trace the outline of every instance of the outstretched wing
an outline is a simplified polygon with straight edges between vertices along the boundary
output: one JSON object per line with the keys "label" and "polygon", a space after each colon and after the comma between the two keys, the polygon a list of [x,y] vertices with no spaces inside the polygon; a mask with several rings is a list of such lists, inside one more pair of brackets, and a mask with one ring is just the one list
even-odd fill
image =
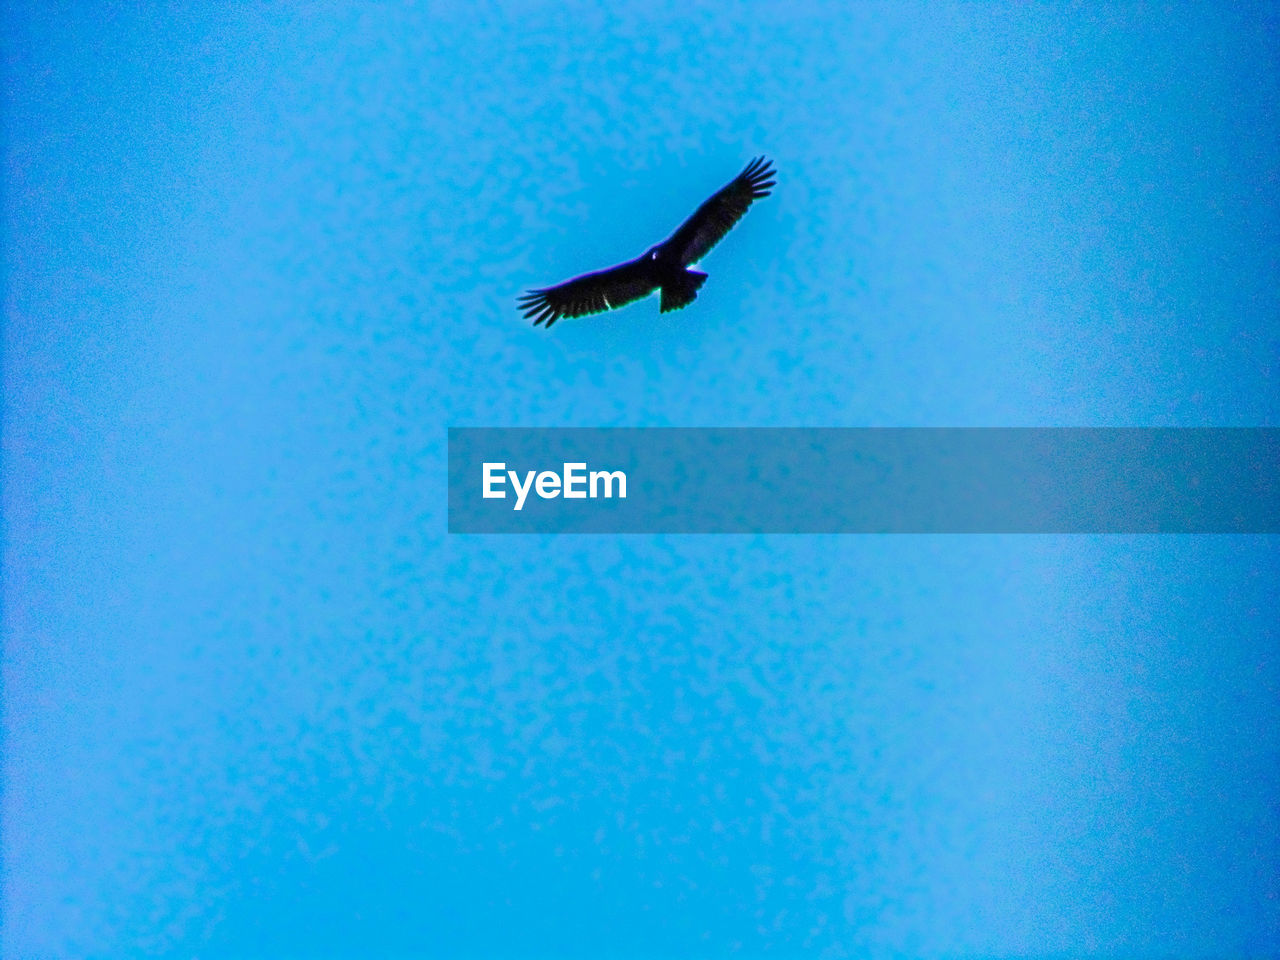
{"label": "outstretched wing", "polygon": [[768,195],[775,184],[775,172],[770,162],[762,156],[753,160],[736,178],[701,205],[698,209],[671,237],[664,245],[674,251],[683,265],[695,263],[707,254],[743,216],[753,201]]}
{"label": "outstretched wing", "polygon": [[520,298],[518,303],[526,319],[533,319],[535,327],[545,321],[548,328],[562,317],[578,317],[617,308],[650,294],[658,287],[648,260],[643,257],[609,269],[581,276],[554,287],[532,290]]}

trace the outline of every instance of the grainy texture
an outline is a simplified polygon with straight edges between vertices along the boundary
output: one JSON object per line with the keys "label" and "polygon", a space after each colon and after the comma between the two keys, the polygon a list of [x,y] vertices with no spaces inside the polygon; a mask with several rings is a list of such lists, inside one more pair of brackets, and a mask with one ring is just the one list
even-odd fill
{"label": "grainy texture", "polygon": [[[1278,546],[1265,538],[664,537],[452,538],[445,534],[446,426],[680,426],[1277,425],[1277,38],[1274,6],[891,4],[343,4],[6,5],[3,373],[3,692],[0,957],[408,957],[1263,956],[1280,940]],[[654,316],[645,304],[542,331],[511,309],[527,283],[622,261],[673,230],[744,158],[767,152],[786,177],[714,253],[695,309]]]}

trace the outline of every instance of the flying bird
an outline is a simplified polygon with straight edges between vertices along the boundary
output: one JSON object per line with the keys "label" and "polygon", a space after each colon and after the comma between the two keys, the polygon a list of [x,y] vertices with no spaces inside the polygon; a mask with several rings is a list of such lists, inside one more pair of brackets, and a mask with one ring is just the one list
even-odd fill
{"label": "flying bird", "polygon": [[544,322],[548,328],[561,318],[583,316],[618,308],[661,290],[660,313],[682,308],[692,302],[708,274],[687,268],[701,260],[745,214],[753,201],[768,196],[775,183],[772,163],[762,157],[754,159],[737,177],[700,206],[666,241],[653,247],[637,259],[598,272],[586,274],[556,286],[531,290],[517,301],[526,319],[532,319],[535,326]]}

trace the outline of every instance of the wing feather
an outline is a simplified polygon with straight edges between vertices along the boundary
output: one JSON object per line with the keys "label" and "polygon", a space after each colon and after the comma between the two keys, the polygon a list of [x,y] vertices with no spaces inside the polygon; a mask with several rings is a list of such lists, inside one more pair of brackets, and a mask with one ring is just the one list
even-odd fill
{"label": "wing feather", "polygon": [[519,298],[518,303],[526,319],[531,319],[536,326],[545,322],[548,328],[561,318],[583,316],[618,308],[650,294],[659,286],[652,276],[652,269],[644,257],[628,262],[603,271],[586,274],[553,287],[532,290]]}
{"label": "wing feather", "polygon": [[754,200],[767,196],[776,183],[775,172],[770,161],[762,156],[753,160],[737,177],[700,206],[671,237],[665,244],[676,252],[681,263],[687,265],[698,262],[715,246],[744,215]]}

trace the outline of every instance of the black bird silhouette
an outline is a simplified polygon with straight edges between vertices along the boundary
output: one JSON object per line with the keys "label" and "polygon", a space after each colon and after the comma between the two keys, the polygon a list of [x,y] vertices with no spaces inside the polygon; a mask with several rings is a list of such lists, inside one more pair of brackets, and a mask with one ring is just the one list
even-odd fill
{"label": "black bird silhouette", "polygon": [[705,202],[665,241],[638,258],[603,271],[586,274],[553,287],[532,290],[519,299],[520,310],[537,326],[545,321],[547,328],[563,317],[577,317],[615,309],[651,294],[656,288],[661,290],[660,312],[683,308],[695,299],[708,274],[687,268],[705,256],[744,215],[754,200],[767,196],[776,182],[771,162],[762,157],[754,159],[736,178]]}

